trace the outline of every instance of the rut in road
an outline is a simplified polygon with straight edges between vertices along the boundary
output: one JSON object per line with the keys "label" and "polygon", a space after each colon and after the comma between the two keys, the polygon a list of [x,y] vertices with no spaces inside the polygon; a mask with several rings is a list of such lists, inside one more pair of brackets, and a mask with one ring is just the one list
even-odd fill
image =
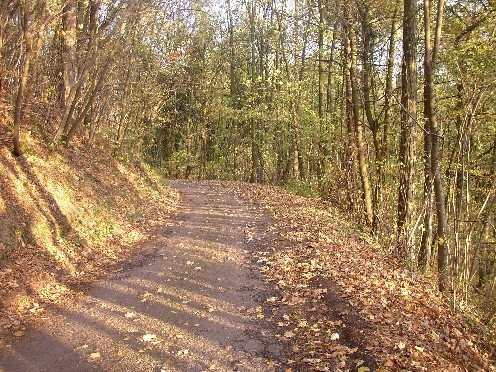
{"label": "rut in road", "polygon": [[91,287],[85,295],[73,304],[51,310],[47,320],[0,352],[0,371],[197,371],[266,371],[283,369],[285,345],[277,339],[262,314],[260,307],[264,299],[271,296],[270,289],[250,258],[251,249],[263,249],[263,244],[269,244],[269,236],[265,233],[268,219],[257,207],[228,193],[217,185],[210,183],[192,183],[177,181],[171,184],[183,193],[182,208],[174,224],[147,245],[147,250],[155,252],[137,266],[124,268],[120,273]]}

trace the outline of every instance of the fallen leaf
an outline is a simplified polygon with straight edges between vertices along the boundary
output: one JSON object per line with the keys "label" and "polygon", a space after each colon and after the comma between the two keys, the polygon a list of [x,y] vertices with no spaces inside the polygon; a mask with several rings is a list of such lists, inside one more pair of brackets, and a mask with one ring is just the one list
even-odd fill
{"label": "fallen leaf", "polygon": [[[303,328],[308,326],[308,322],[306,320],[302,320],[298,323],[298,327],[299,327]],[[313,328],[312,329],[313,331]]]}
{"label": "fallen leaf", "polygon": [[385,362],[384,367],[391,368],[393,367],[395,363],[394,364],[394,360],[390,359],[389,359]]}
{"label": "fallen leaf", "polygon": [[146,334],[142,336],[143,341],[145,342],[149,342],[156,339],[158,337],[154,334]]}
{"label": "fallen leaf", "polygon": [[97,359],[101,357],[100,353],[98,352],[94,352],[90,354],[90,359]]}
{"label": "fallen leaf", "polygon": [[321,362],[321,359],[315,358],[305,358],[301,361],[304,363],[312,364],[316,364]]}
{"label": "fallen leaf", "polygon": [[181,349],[183,350],[179,350],[177,353],[178,356],[184,355],[188,355],[189,354],[189,350],[187,349]]}
{"label": "fallen leaf", "polygon": [[272,360],[267,360],[269,361],[266,361],[267,366],[271,367],[271,368],[275,367],[277,363],[276,362]]}
{"label": "fallen leaf", "polygon": [[463,334],[459,329],[455,328],[452,331],[453,336],[457,339],[461,338],[463,335]]}

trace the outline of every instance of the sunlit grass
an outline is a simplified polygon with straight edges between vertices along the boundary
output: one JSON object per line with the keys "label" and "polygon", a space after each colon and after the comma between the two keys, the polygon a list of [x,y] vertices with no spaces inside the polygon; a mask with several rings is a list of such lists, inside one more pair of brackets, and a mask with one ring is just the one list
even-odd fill
{"label": "sunlit grass", "polygon": [[[177,197],[166,188],[150,184],[157,180],[147,167],[130,163],[119,163],[108,154],[97,152],[80,155],[75,159],[75,153],[70,151],[53,152],[44,148],[27,135],[25,140],[31,149],[20,159],[14,159],[7,148],[0,149],[0,220],[0,260],[7,263],[7,269],[19,259],[31,263],[11,271],[23,281],[21,287],[29,285],[34,289],[29,292],[31,297],[43,296],[43,283],[51,282],[50,276],[57,270],[55,281],[72,280],[81,276],[87,278],[103,268],[105,263],[124,257],[137,245],[148,237],[143,219],[150,219],[149,213],[154,207],[164,218],[174,209]],[[9,296],[9,309],[22,300]],[[144,180],[140,176],[144,171],[150,180]],[[40,275],[46,269],[49,275]]]}

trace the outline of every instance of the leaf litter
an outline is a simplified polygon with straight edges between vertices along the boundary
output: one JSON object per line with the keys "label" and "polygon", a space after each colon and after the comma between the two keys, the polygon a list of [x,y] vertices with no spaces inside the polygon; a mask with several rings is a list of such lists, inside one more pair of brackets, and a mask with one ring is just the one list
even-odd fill
{"label": "leaf litter", "polygon": [[463,315],[452,311],[430,282],[405,269],[397,260],[381,251],[336,209],[320,200],[296,196],[278,187],[228,182],[224,182],[221,186],[263,207],[272,217],[273,247],[267,252],[258,253],[257,260],[263,272],[282,296],[265,299],[267,304],[287,307],[292,310],[279,325],[281,336],[291,340],[293,344],[293,359],[287,363],[294,365],[294,369],[329,370],[387,371],[402,370],[434,371],[495,370],[494,353],[488,335],[475,325],[470,325],[463,320]]}

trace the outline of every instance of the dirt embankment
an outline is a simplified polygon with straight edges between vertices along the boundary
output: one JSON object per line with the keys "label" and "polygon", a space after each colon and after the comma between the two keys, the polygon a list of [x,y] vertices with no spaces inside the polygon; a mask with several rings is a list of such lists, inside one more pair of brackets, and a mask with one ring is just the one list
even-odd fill
{"label": "dirt embankment", "polygon": [[5,133],[0,133],[0,336],[7,334],[22,335],[25,320],[42,316],[45,304],[62,300],[79,288],[81,284],[89,282],[112,270],[113,263],[131,257],[146,239],[151,237],[155,228],[166,224],[177,203],[178,195],[166,186],[161,178],[140,161],[119,161],[102,149],[60,149],[54,152],[29,138],[25,139],[24,156],[16,159],[11,155]]}

